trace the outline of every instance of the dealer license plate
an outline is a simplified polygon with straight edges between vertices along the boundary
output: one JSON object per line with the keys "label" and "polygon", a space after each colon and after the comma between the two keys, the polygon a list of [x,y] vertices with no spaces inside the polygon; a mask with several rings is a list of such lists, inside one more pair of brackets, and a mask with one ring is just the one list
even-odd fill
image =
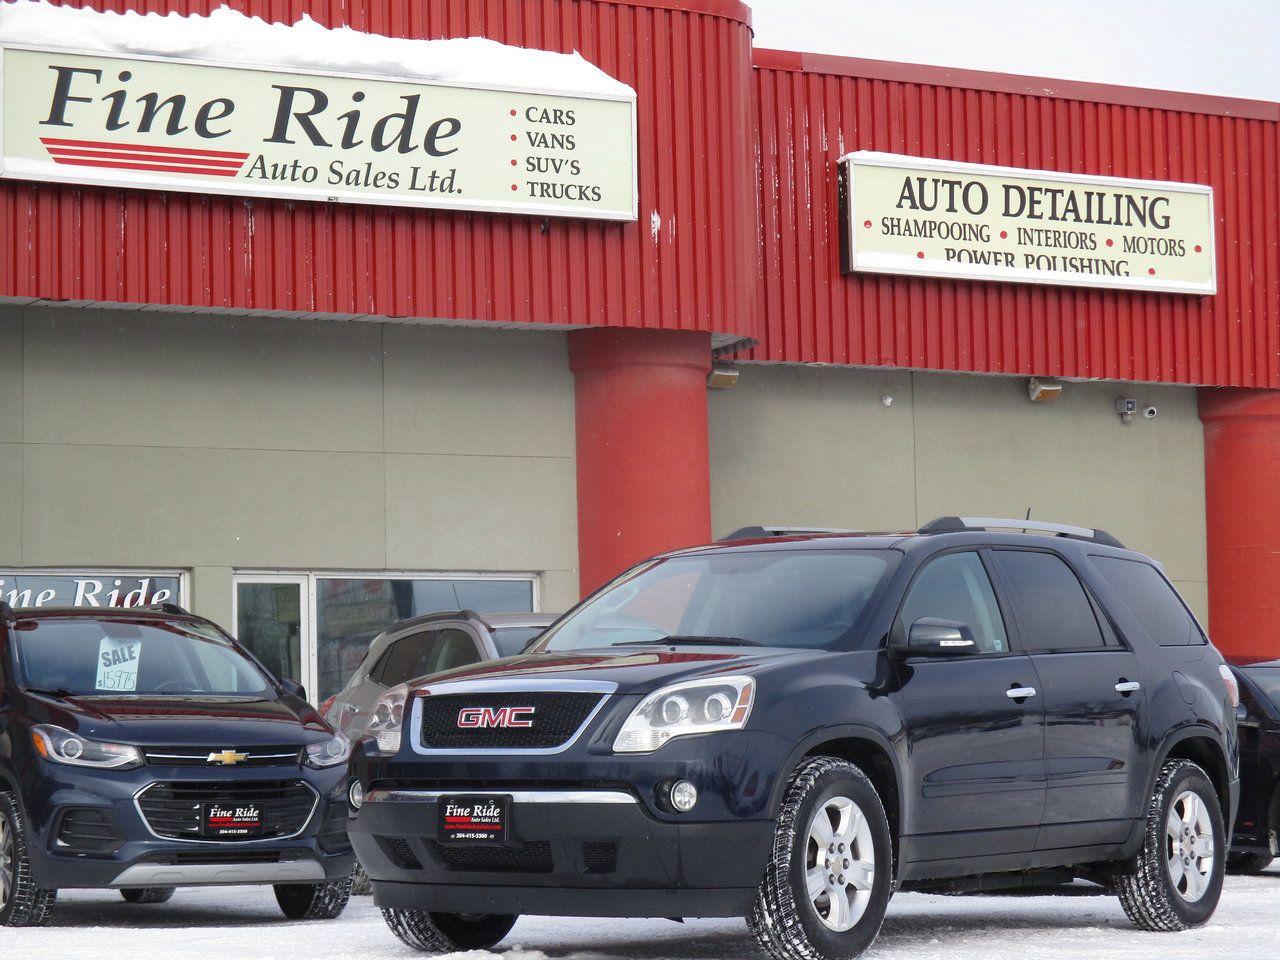
{"label": "dealer license plate", "polygon": [[509,829],[511,798],[507,796],[475,796],[456,795],[441,797],[438,802],[438,840],[445,843],[500,843],[506,841]]}
{"label": "dealer license plate", "polygon": [[254,837],[261,835],[263,828],[262,808],[256,804],[215,803],[204,803],[202,813],[202,836],[213,839],[230,839]]}

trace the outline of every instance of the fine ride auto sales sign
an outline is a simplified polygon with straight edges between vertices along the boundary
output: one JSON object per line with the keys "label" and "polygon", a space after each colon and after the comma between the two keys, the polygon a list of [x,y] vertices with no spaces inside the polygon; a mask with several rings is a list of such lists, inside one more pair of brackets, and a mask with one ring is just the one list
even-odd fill
{"label": "fine ride auto sales sign", "polygon": [[122,56],[5,46],[0,51],[3,86],[1,177],[21,179],[320,201],[338,201],[614,220],[636,219],[635,98],[532,92],[368,76],[300,72],[138,56]]}
{"label": "fine ride auto sales sign", "polygon": [[865,151],[850,154],[841,160],[842,244],[845,271],[917,275],[938,278],[1006,281],[1198,294],[1216,293],[1215,220],[1211,187],[1194,184],[1135,180],[953,162]]}

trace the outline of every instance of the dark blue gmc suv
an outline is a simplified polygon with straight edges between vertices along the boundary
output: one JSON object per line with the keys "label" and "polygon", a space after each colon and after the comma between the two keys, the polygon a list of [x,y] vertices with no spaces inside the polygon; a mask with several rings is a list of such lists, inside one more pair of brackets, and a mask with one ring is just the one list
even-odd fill
{"label": "dark blue gmc suv", "polygon": [[0,602],[0,926],[38,925],[48,921],[59,888],[115,888],[133,903],[163,903],[179,885],[273,884],[282,912],[293,919],[328,919],[341,913],[350,894],[354,858],[346,833],[348,740],[331,730],[291,684],[280,682],[213,623],[171,607],[119,609],[14,609]]}
{"label": "dark blue gmc suv", "polygon": [[740,539],[659,556],[628,571],[554,624],[526,655],[469,667],[388,691],[353,757],[351,837],[391,929],[411,946],[435,953],[493,946],[523,914],[653,917],[745,916],[762,949],[783,960],[856,957],[874,941],[895,890],[972,891],[1085,878],[1113,889],[1136,926],[1172,932],[1206,923],[1218,904],[1238,794],[1237,689],[1234,677],[1158,566],[1101,531],[1055,524],[948,516],[910,535],[816,535]]}

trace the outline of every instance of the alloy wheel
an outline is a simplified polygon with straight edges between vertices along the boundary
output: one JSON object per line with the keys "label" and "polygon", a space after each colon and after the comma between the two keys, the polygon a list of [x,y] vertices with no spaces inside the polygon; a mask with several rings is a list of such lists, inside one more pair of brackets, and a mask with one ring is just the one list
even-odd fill
{"label": "alloy wheel", "polygon": [[848,797],[838,796],[823,800],[815,811],[809,827],[805,864],[807,893],[814,908],[824,925],[836,932],[845,932],[856,926],[866,912],[874,888],[876,863],[870,824],[858,805]]}
{"label": "alloy wheel", "polygon": [[16,844],[13,830],[8,817],[0,812],[0,910],[4,909],[8,903],[16,883]]}
{"label": "alloy wheel", "polygon": [[1189,903],[1199,902],[1209,888],[1214,868],[1216,852],[1212,821],[1205,803],[1197,793],[1187,791],[1180,794],[1170,808],[1166,822],[1166,853],[1169,876],[1175,890],[1183,900]]}

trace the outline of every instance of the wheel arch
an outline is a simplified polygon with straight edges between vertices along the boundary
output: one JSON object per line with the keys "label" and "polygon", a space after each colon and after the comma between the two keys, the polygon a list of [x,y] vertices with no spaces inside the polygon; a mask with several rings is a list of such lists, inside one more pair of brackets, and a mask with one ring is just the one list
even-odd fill
{"label": "wheel arch", "polygon": [[801,741],[793,751],[775,787],[770,806],[770,816],[777,820],[787,785],[797,767],[807,758],[819,756],[837,757],[855,765],[870,779],[881,799],[889,825],[894,851],[894,864],[898,863],[898,854],[902,808],[901,772],[897,756],[887,738],[871,728],[850,725],[814,731]]}
{"label": "wheel arch", "polygon": [[1162,747],[1159,760],[1151,774],[1148,795],[1152,792],[1160,771],[1169,760],[1178,759],[1188,760],[1198,765],[1208,774],[1218,796],[1226,830],[1231,831],[1234,813],[1231,801],[1231,773],[1225,750],[1214,729],[1207,726],[1193,725],[1181,729],[1172,734]]}

